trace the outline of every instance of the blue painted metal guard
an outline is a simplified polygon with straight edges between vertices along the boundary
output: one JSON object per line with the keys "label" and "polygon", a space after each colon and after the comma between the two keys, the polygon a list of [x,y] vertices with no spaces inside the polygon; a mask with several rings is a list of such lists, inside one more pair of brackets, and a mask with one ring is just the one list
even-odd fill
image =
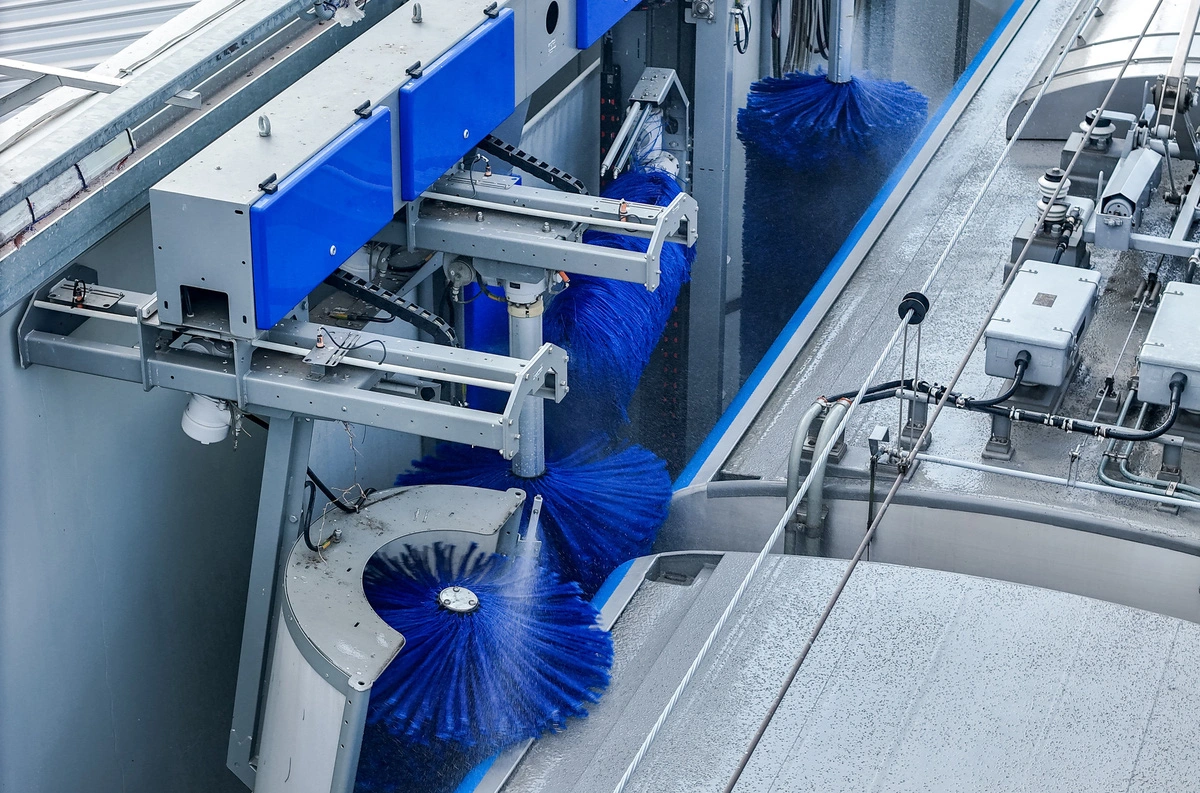
{"label": "blue painted metal guard", "polygon": [[1007,11],[949,94],[932,117],[853,229],[849,236],[757,366],[675,481],[674,488],[676,492],[693,484],[698,472],[783,351],[791,337],[797,332],[811,310],[830,284],[900,181],[967,85],[1019,10],[1029,0],[1013,0]]}
{"label": "blue painted metal guard", "polygon": [[401,196],[404,201],[414,200],[459,159],[511,115],[515,107],[515,27],[513,10],[505,8],[496,18],[487,20],[426,68],[421,76],[406,83],[399,90],[399,112]]}
{"label": "blue painted metal guard", "polygon": [[331,273],[392,219],[393,211],[390,110],[380,107],[371,117],[358,121],[280,182],[275,193],[262,195],[250,208],[250,224],[256,327],[263,331],[275,325]]}
{"label": "blue painted metal guard", "polygon": [[597,41],[628,13],[639,5],[639,0],[577,0],[576,11],[577,18],[576,47],[584,51]]}

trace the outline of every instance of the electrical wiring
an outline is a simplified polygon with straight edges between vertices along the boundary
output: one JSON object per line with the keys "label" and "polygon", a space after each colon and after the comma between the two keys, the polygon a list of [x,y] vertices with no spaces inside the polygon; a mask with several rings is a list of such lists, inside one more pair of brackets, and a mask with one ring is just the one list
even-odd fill
{"label": "electrical wiring", "polygon": [[[498,296],[490,291],[487,287],[483,279],[482,275],[476,272],[475,280],[481,294],[494,301],[507,304],[507,299],[501,296]],[[478,297],[478,293],[472,300]]]}
{"label": "electrical wiring", "polygon": [[348,352],[364,348],[372,344],[378,344],[382,350],[382,359],[378,362],[381,364],[386,363],[387,355],[387,348],[383,341],[379,339],[372,339],[360,344],[348,346],[339,343],[330,331],[322,325],[319,329],[321,333],[327,336],[332,344],[339,349]]}
{"label": "electrical wiring", "polygon": [[738,0],[733,7],[734,27],[734,43],[736,51],[740,54],[746,54],[752,31],[752,24],[751,13],[748,7]]}

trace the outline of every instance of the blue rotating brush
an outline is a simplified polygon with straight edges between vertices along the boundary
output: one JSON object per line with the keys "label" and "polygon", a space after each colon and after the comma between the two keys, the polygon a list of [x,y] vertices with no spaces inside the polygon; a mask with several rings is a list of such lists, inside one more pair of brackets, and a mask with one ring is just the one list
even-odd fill
{"label": "blue rotating brush", "polygon": [[576,585],[526,559],[480,552],[474,543],[464,551],[437,542],[431,547],[406,547],[398,557],[376,556],[364,574],[364,592],[375,611],[406,638],[404,647],[373,687],[359,772],[359,790],[439,790],[453,787],[473,764],[508,745],[564,728],[568,719],[587,716],[586,705],[597,701],[608,682],[613,655],[611,635],[597,625],[597,614]]}
{"label": "blue rotating brush", "polygon": [[[928,99],[907,84],[854,77],[851,73],[854,0],[796,0],[782,75],[766,77],[752,85],[746,106],[738,114],[738,135],[746,147],[747,167],[743,230],[743,272],[741,350],[743,377],[754,367],[815,284],[881,186],[926,123]],[[804,73],[796,70],[805,52],[829,53],[829,72]],[[831,4],[833,12],[826,30],[825,16]]]}
{"label": "blue rotating brush", "polygon": [[[547,406],[547,433],[552,446],[569,449],[584,442],[590,434],[599,432],[613,438],[629,420],[628,410],[638,383],[669,320],[683,284],[689,280],[695,251],[675,243],[666,243],[660,255],[660,284],[652,293],[639,284],[580,275],[572,277],[569,287],[552,300],[544,316],[545,340],[564,348],[570,356],[569,373],[573,393],[561,403]],[[666,206],[681,192],[674,176],[660,170],[634,171],[623,174],[605,189],[604,196],[633,202]],[[589,231],[582,237],[587,244],[645,252],[649,240],[615,233]]]}
{"label": "blue rotating brush", "polygon": [[540,526],[546,563],[566,579],[578,582],[585,594],[592,595],[619,564],[650,552],[655,534],[666,518],[671,495],[671,481],[664,461],[640,446],[624,446],[613,450],[607,443],[596,439],[570,453],[548,456],[544,473],[531,479],[514,474],[508,462],[493,450],[454,444],[441,445],[435,455],[416,462],[416,471],[399,475],[396,485],[455,484],[503,490],[514,487],[526,490],[528,504],[539,494],[544,501]]}

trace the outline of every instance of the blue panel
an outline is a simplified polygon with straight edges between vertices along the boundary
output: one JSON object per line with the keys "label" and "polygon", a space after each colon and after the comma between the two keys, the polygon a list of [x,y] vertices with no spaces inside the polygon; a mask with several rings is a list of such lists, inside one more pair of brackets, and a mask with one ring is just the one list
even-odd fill
{"label": "blue panel", "polygon": [[513,11],[506,8],[495,18],[483,23],[434,62],[424,68],[424,74],[401,87],[399,97],[400,122],[401,194],[404,201],[414,200],[458,160],[512,114],[515,107],[515,48]]}
{"label": "blue panel", "polygon": [[281,180],[275,193],[262,195],[250,208],[250,229],[257,329],[266,330],[277,323],[343,262],[393,218],[390,110],[379,107],[369,118],[358,121],[292,173]]}
{"label": "blue panel", "polygon": [[588,48],[597,41],[630,11],[637,7],[639,0],[577,0],[576,12],[577,24],[577,48],[583,50]]}

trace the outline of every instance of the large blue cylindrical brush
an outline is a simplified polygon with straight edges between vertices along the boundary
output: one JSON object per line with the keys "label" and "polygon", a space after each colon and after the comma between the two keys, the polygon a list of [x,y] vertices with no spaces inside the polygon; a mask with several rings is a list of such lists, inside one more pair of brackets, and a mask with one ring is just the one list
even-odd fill
{"label": "large blue cylindrical brush", "polygon": [[612,570],[625,561],[650,552],[656,533],[666,519],[671,496],[671,480],[664,461],[640,446],[627,445],[613,449],[606,443],[595,439],[575,451],[560,453],[550,450],[543,475],[526,479],[513,473],[508,462],[493,450],[449,444],[440,447],[435,455],[415,462],[415,470],[397,477],[397,486],[424,484],[456,484],[503,490],[515,487],[527,492],[527,506],[540,494],[544,500],[540,526],[545,563],[566,579],[578,582],[587,596],[594,593]]}
{"label": "large blue cylindrical brush", "polygon": [[405,638],[404,648],[373,686],[357,783],[360,790],[440,791],[454,788],[472,765],[508,745],[565,727],[568,719],[587,716],[586,705],[597,701],[608,682],[613,655],[611,635],[597,625],[597,614],[577,586],[530,560],[480,552],[474,543],[464,550],[436,542],[432,547],[406,546],[400,556],[377,556],[364,572],[364,592],[375,611]]}
{"label": "large blue cylindrical brush", "polygon": [[[660,254],[660,282],[655,292],[648,291],[643,285],[581,275],[573,276],[567,289],[553,298],[544,316],[545,340],[564,348],[570,356],[569,373],[572,394],[560,404],[547,405],[547,433],[552,445],[562,449],[579,445],[594,431],[614,437],[629,419],[628,410],[638,383],[667,324],[683,284],[689,280],[695,249],[668,242]],[[669,204],[681,191],[674,177],[664,171],[630,171],[612,182],[603,192],[607,197],[663,206]],[[647,239],[606,232],[587,232],[583,239],[587,244],[643,252],[648,248]]]}
{"label": "large blue cylindrical brush", "polygon": [[[745,107],[738,114],[738,135],[746,147],[747,175],[743,222],[743,261],[741,355],[743,377],[753,369],[820,277],[926,122],[929,105],[925,96],[906,84],[851,76],[854,17],[854,0],[833,0],[828,29],[822,29],[822,0],[797,0],[782,77],[769,76],[753,84]],[[799,55],[816,40],[822,53],[828,41],[829,72],[804,73],[796,70]]]}
{"label": "large blue cylindrical brush", "polygon": [[407,547],[399,557],[379,556],[364,573],[364,593],[379,616],[405,636],[405,647],[373,687],[368,722],[387,724],[391,732],[422,743],[434,740],[499,747],[564,727],[567,719],[586,716],[586,703],[596,701],[607,684],[612,657],[611,635],[596,624],[597,615],[574,582],[566,582],[533,561],[480,552],[474,544],[464,551],[438,542],[430,548]]}
{"label": "large blue cylindrical brush", "polygon": [[815,74],[792,72],[778,78],[769,76],[753,84],[745,107],[738,113],[738,136],[748,146],[757,146],[759,154],[801,174],[851,164],[861,174],[870,174],[877,166],[898,161],[927,120],[928,100],[924,95],[904,83],[850,77],[848,81],[837,83],[819,69]]}

